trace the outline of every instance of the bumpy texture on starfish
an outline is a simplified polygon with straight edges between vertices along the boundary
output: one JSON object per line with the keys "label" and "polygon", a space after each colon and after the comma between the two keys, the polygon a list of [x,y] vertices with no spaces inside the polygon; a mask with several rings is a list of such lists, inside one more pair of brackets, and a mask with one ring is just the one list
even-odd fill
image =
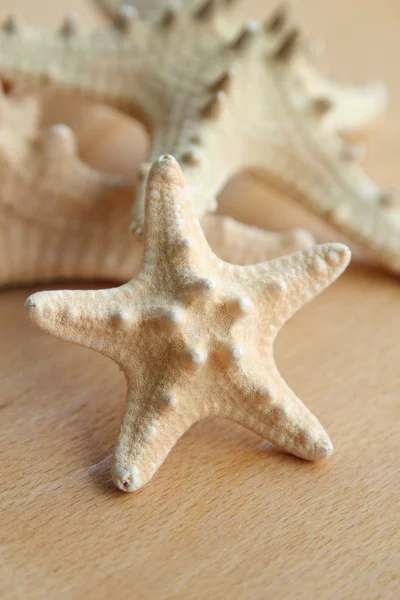
{"label": "bumpy texture on starfish", "polygon": [[58,337],[96,350],[113,359],[125,373],[128,385],[127,406],[112,466],[113,480],[124,491],[136,491],[149,480],[177,440],[192,423],[206,416],[217,415],[233,419],[295,455],[310,460],[329,457],[333,448],[328,436],[317,420],[293,393],[281,377],[274,362],[272,345],[279,329],[290,316],[338,277],[349,262],[350,250],[341,244],[326,244],[260,265],[242,267],[230,265],[217,258],[209,248],[193,209],[181,170],[172,156],[162,156],[150,171],[147,189],[144,262],[137,278],[119,288],[97,291],[68,291],[36,293],[25,304],[30,318],[45,331]]}
{"label": "bumpy texture on starfish", "polygon": [[130,236],[125,234],[132,190],[124,185],[122,178],[92,169],[77,157],[75,135],[67,126],[59,124],[45,130],[40,129],[40,99],[36,96],[16,93],[5,97],[1,92],[0,103],[0,181],[0,285],[28,283],[65,278],[96,277],[118,279],[133,272],[129,262],[131,243]]}
{"label": "bumpy texture on starfish", "polygon": [[[73,131],[65,125],[56,125],[45,131],[40,126],[40,100],[36,95],[15,93],[7,96],[0,92],[0,254],[0,285],[6,285],[65,279],[98,279],[125,282],[137,272],[143,256],[143,246],[129,232],[131,202],[134,190],[124,184],[121,177],[96,171],[82,162],[76,154],[76,141]],[[306,231],[296,230],[283,234],[274,234],[239,223],[228,217],[207,215],[201,221],[211,246],[219,256],[234,263],[245,264],[263,260],[311,246],[314,240]]]}
{"label": "bumpy texture on starfish", "polygon": [[149,21],[154,21],[158,19],[163,15],[165,19],[169,14],[172,19],[175,12],[178,12],[179,8],[184,5],[186,9],[201,5],[204,0],[94,0],[96,4],[102,8],[108,15],[116,21],[120,20],[127,16],[132,15],[133,11],[137,11],[142,19]]}
{"label": "bumpy texture on starfish", "polygon": [[[271,184],[279,187],[342,230],[375,250],[381,261],[393,270],[400,270],[400,213],[390,195],[381,192],[357,165],[360,147],[344,141],[343,136],[355,135],[381,112],[386,103],[386,92],[379,83],[358,88],[341,86],[318,73],[302,43],[298,30],[289,26],[285,11],[281,10],[265,25],[255,22],[244,23],[231,15],[231,3],[224,0],[208,0],[199,7],[177,11],[167,8],[158,22],[140,20],[136,11],[123,7],[113,26],[88,33],[81,32],[74,20],[68,19],[56,33],[23,27],[14,20],[8,20],[0,34],[0,74],[14,81],[46,83],[56,88],[83,93],[133,114],[147,126],[152,138],[149,165],[161,153],[171,153],[183,166],[186,178],[193,192],[197,216],[215,210],[217,194],[232,175],[244,170],[260,175]],[[136,232],[142,233],[144,211],[144,181],[135,206]]]}

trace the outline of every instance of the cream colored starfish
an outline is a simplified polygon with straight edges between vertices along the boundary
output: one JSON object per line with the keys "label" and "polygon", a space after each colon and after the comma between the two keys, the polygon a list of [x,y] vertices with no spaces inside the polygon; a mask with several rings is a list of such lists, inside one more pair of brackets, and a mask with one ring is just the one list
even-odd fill
{"label": "cream colored starfish", "polygon": [[[289,26],[285,12],[281,11],[264,25],[254,22],[245,23],[231,16],[230,2],[209,0],[193,11],[186,7],[179,11],[167,9],[158,22],[141,21],[134,9],[124,6],[114,26],[82,33],[73,18],[68,18],[57,33],[26,28],[12,19],[7,20],[0,34],[0,74],[13,81],[47,83],[55,88],[83,93],[133,114],[147,126],[152,138],[149,164],[161,153],[173,154],[183,166],[186,178],[192,191],[198,217],[216,208],[216,197],[229,178],[239,171],[251,171],[301,201],[311,210],[376,251],[381,262],[395,271],[400,269],[400,213],[390,195],[381,192],[356,164],[360,148],[343,141],[342,134],[354,134],[374,120],[387,101],[381,85],[368,85],[363,88],[343,87],[319,74],[304,50],[298,30]],[[135,205],[136,231],[141,234],[144,212],[144,182]]]}
{"label": "cream colored starfish", "polygon": [[137,278],[119,288],[96,291],[65,291],[36,293],[27,300],[26,306],[30,319],[48,333],[96,350],[113,359],[125,373],[128,385],[127,405],[115,453],[112,470],[114,482],[124,491],[136,491],[149,480],[177,440],[192,423],[206,416],[217,415],[233,419],[291,453],[311,461],[328,457],[332,451],[330,439],[320,424],[288,387],[279,374],[273,358],[273,341],[284,322],[303,305],[337,278],[349,262],[350,250],[341,244],[326,244],[263,264],[245,267],[233,266],[218,259],[209,248],[191,204],[182,173],[176,161],[170,156],[162,156],[150,171],[147,189],[144,260]]}
{"label": "cream colored starfish", "polygon": [[[0,93],[0,285],[17,284],[66,279],[94,279],[125,281],[136,273],[143,257],[143,246],[129,232],[131,202],[134,191],[132,187],[124,185],[121,177],[111,175],[92,169],[78,158],[76,151],[76,141],[73,131],[64,125],[56,125],[44,132],[40,125],[41,102],[37,96],[16,93],[6,96]],[[266,259],[311,246],[314,239],[305,231],[297,230],[283,234],[274,234],[236,222],[228,217],[209,215],[202,218],[202,224],[211,245],[219,256],[234,263],[245,264]]]}

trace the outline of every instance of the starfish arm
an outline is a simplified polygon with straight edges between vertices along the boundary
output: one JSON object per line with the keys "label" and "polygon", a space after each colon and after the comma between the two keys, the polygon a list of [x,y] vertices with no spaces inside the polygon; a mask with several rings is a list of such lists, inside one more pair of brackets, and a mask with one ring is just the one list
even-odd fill
{"label": "starfish arm", "polygon": [[200,217],[209,212],[215,212],[217,205],[217,196],[229,180],[239,170],[239,164],[235,157],[228,158],[220,142],[224,139],[224,129],[221,122],[217,124],[200,116],[201,105],[204,92],[199,84],[192,84],[194,88],[198,87],[195,98],[191,98],[189,105],[181,115],[179,121],[174,120],[168,121],[155,119],[153,123],[152,136],[148,155],[141,169],[142,174],[137,189],[136,201],[133,207],[133,220],[132,229],[140,235],[143,231],[146,199],[146,173],[149,165],[153,164],[161,154],[169,154],[175,157],[181,166],[187,186],[190,190],[196,215]]}
{"label": "starfish arm", "polygon": [[0,126],[0,178],[2,182],[0,193],[0,243],[6,250],[0,259],[0,284],[7,284],[70,278],[90,277],[115,278],[119,272],[125,281],[134,264],[128,254],[135,248],[128,235],[120,236],[127,228],[133,189],[123,183],[123,178],[92,169],[78,158],[74,133],[67,126],[58,124],[43,132],[39,121],[38,100],[35,95],[21,96],[13,94],[2,99],[2,116]]}
{"label": "starfish arm", "polygon": [[[139,318],[137,308],[141,301],[142,293],[140,282],[133,281],[119,288],[90,291],[52,291],[38,292],[30,296],[25,303],[25,306],[29,319],[47,333],[60,339],[90,348],[111,358],[119,364],[121,357],[121,345],[128,329],[133,339],[136,331],[135,326]],[[132,345],[136,344],[132,339]]]}
{"label": "starfish arm", "polygon": [[223,260],[230,263],[241,265],[250,265],[305,249],[314,245],[314,237],[305,230],[298,229],[280,234],[270,232],[238,222],[229,217],[217,215],[206,215],[201,220],[202,227],[209,243],[214,252]]}
{"label": "starfish arm", "polygon": [[58,32],[25,27],[14,22],[7,22],[0,31],[0,72],[3,78],[17,84],[40,85],[44,84],[56,90],[84,94],[89,97],[116,107],[132,111],[138,106],[138,116],[145,118],[140,108],[145,102],[141,88],[144,84],[141,77],[137,58],[132,62],[131,57],[146,54],[146,24],[140,21],[134,23],[135,35],[117,28],[101,29],[82,34],[74,23],[67,32],[65,22]]}
{"label": "starfish arm", "polygon": [[[321,245],[284,257],[275,259],[267,263],[253,266],[250,273],[244,267],[235,267],[235,275],[244,287],[248,289],[251,298],[251,286],[253,287],[254,299],[262,298],[262,311],[265,311],[265,322],[268,323],[273,336],[275,336],[281,326],[306,303],[311,300],[320,293],[339,277],[350,261],[351,253],[348,247],[342,244],[330,243]],[[253,334],[263,337],[266,333],[263,331]],[[264,345],[261,338],[260,343]]]}
{"label": "starfish arm", "polygon": [[[0,142],[0,168],[4,173],[2,179],[7,175],[7,186],[1,190],[0,205],[7,205],[30,219],[46,222],[51,221],[52,217],[51,211],[56,211],[58,218],[62,217],[71,218],[71,212],[80,213],[77,218],[85,219],[92,213],[94,203],[106,203],[112,196],[114,201],[117,196],[122,200],[128,189],[122,176],[104,173],[92,168],[81,160],[78,155],[76,138],[73,130],[63,124],[56,124],[41,132],[38,126],[32,136],[21,135],[13,125],[5,125],[1,128],[2,138]],[[28,204],[22,200],[28,196],[32,197]],[[69,225],[72,229],[74,224],[70,221]]]}
{"label": "starfish arm", "polygon": [[174,265],[179,272],[185,265],[193,267],[203,265],[207,256],[210,261],[217,260],[207,242],[199,221],[195,214],[182,171],[176,160],[171,155],[163,155],[153,164],[147,180],[145,231],[145,252],[144,261],[150,265],[158,265],[161,273],[163,264],[168,259],[168,269],[172,271]]}
{"label": "starfish arm", "polygon": [[178,440],[193,423],[205,416],[201,407],[194,407],[186,403],[192,392],[177,389],[171,390],[162,385],[166,383],[161,381],[159,386],[149,385],[149,379],[154,380],[140,370],[144,365],[139,365],[139,374],[128,377],[129,384],[126,408],[114,454],[112,469],[112,477],[117,487],[124,491],[131,492],[139,489],[149,481]]}
{"label": "starfish arm", "polygon": [[275,365],[272,356],[271,358],[261,362],[264,375],[260,377],[254,375],[254,364],[248,366],[251,376],[241,372],[236,378],[234,389],[232,390],[228,412],[226,416],[250,429],[277,446],[294,455],[307,460],[316,460],[328,458],[334,449],[327,433],[316,418],[299,399],[289,387],[280,375]]}
{"label": "starfish arm", "polygon": [[345,138],[356,143],[359,139],[363,139],[376,124],[387,108],[388,100],[388,93],[386,87],[379,82],[372,82],[361,86],[337,86],[332,83],[332,89],[329,96],[332,100],[334,108],[331,114],[327,117],[326,124],[327,128],[336,131]]}
{"label": "starfish arm", "polygon": [[387,108],[388,100],[388,90],[380,81],[373,81],[363,85],[346,85],[332,79],[323,76],[318,72],[305,56],[299,55],[292,67],[301,79],[305,90],[311,101],[315,103],[316,110],[326,107],[327,113],[324,119],[324,127],[328,130],[337,133],[354,142],[363,138],[376,123]]}
{"label": "starfish arm", "polygon": [[298,200],[313,212],[359,242],[372,249],[382,263],[395,272],[400,271],[400,220],[399,201],[393,193],[380,190],[364,172],[357,163],[357,148],[331,137],[320,129],[309,130],[301,142],[297,134],[293,136],[291,149],[287,151],[284,161],[273,160],[255,172],[256,176],[275,182],[282,189]]}

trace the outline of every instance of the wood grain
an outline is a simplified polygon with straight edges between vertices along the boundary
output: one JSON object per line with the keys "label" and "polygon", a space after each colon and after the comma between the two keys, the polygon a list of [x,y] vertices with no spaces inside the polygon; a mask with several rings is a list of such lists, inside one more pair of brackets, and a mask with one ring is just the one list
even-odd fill
{"label": "wood grain", "polygon": [[[400,292],[399,281],[365,262],[354,263],[339,282],[295,316],[283,330],[276,343],[277,361],[289,384],[323,422],[337,448],[329,463],[309,464],[276,451],[253,434],[233,424],[218,419],[197,424],[180,441],[151,483],[136,495],[118,493],[109,479],[109,460],[124,405],[125,383],[115,364],[97,354],[47,337],[24,321],[23,302],[32,289],[0,291],[0,479],[0,571],[2,598],[60,598],[209,599],[392,599],[400,597],[399,489],[400,415]],[[347,78],[361,81],[370,74],[381,74],[390,87],[392,101],[389,117],[374,138],[367,161],[369,170],[379,182],[390,186],[397,182],[400,120],[398,67],[400,14],[397,0],[324,0],[303,0],[295,10],[312,33],[317,33],[328,41],[328,62]],[[301,222],[315,228],[321,239],[340,239],[336,234],[309,218],[303,210],[257,183],[240,180],[225,191],[221,210],[266,227],[282,228]],[[111,168],[117,155],[130,173],[136,169],[139,154],[134,128],[109,113],[98,131],[99,113],[84,108],[69,117],[86,123],[86,156]],[[77,0],[47,1],[1,0],[0,11],[5,14],[10,7],[35,24],[54,24],[67,6],[79,8],[88,24],[98,19],[88,4]],[[272,3],[252,0],[245,9],[255,15],[265,14]]]}

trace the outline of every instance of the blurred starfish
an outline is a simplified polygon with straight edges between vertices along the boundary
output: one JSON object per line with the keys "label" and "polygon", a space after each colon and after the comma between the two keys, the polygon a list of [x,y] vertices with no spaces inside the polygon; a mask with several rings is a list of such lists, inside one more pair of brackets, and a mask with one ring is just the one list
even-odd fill
{"label": "blurred starfish", "polygon": [[[7,20],[0,35],[0,73],[10,80],[50,85],[57,89],[79,92],[133,114],[147,126],[152,140],[148,163],[143,170],[160,154],[170,153],[180,161],[193,194],[196,212],[200,216],[216,208],[216,196],[231,176],[240,171],[251,171],[303,203],[311,210],[375,251],[382,263],[396,271],[400,271],[400,216],[396,198],[379,190],[359,167],[360,147],[343,140],[345,136],[356,138],[378,115],[386,104],[386,92],[380,84],[370,84],[360,88],[342,86],[318,73],[305,50],[298,30],[289,26],[286,12],[282,8],[264,25],[254,22],[245,23],[232,16],[232,2],[225,0],[208,0],[193,10],[167,7],[158,21],[142,21],[133,7],[123,3],[113,26],[82,34],[74,17],[68,17],[58,32],[24,28],[13,18]],[[135,230],[140,234],[144,224],[144,177],[135,207]]]}
{"label": "blurred starfish", "polygon": [[249,428],[289,452],[305,459],[314,460],[328,457],[333,449],[330,439],[320,424],[289,388],[278,372],[273,356],[273,342],[281,326],[304,304],[318,294],[340,275],[350,260],[349,248],[340,244],[327,244],[259,265],[244,267],[232,266],[218,259],[209,248],[189,199],[182,172],[172,156],[163,156],[152,166],[147,185],[144,262],[137,277],[122,287],[108,290],[43,292],[35,294],[26,301],[26,308],[31,320],[52,335],[96,350],[113,359],[124,372],[128,383],[127,405],[112,467],[113,481],[123,491],[136,491],[151,478],[180,436],[198,419],[214,415],[230,418]]}
{"label": "blurred starfish", "polygon": [[[129,232],[130,210],[134,188],[125,185],[121,177],[100,172],[83,163],[77,156],[76,140],[73,131],[65,125],[56,125],[43,132],[40,125],[40,101],[36,95],[21,93],[14,93],[8,96],[0,94],[0,243],[0,285],[6,285],[65,279],[97,279],[117,281],[126,281],[135,274],[142,261],[143,247]],[[313,242],[312,236],[300,229],[284,234],[274,234],[236,222],[228,217],[209,215],[202,218],[202,225],[211,244],[218,255],[231,262],[250,263],[309,247]]]}

